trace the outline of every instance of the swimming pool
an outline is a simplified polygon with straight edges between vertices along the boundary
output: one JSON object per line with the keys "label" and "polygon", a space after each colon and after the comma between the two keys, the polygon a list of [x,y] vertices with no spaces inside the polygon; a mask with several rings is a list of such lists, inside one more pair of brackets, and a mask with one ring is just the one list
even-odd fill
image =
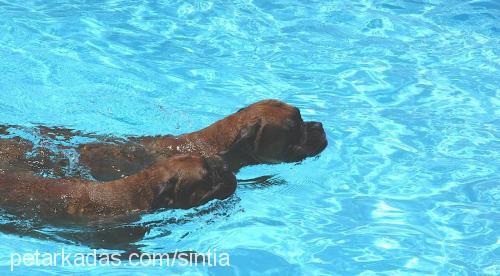
{"label": "swimming pool", "polygon": [[[82,272],[93,274],[149,274],[168,271],[179,273],[245,274],[257,273],[327,275],[426,273],[463,275],[500,274],[500,96],[500,4],[496,1],[264,1],[62,1],[0,1],[0,124],[63,126],[92,133],[120,135],[178,134],[198,129],[253,102],[267,98],[277,98],[299,107],[305,119],[323,122],[330,144],[320,157],[295,164],[250,167],[239,171],[238,179],[273,176],[262,183],[242,181],[234,197],[189,211],[165,211],[145,216],[138,224],[152,226],[146,237],[137,242],[145,252],[168,252],[176,249],[206,252],[209,248],[230,254],[231,267],[18,267],[13,273]],[[9,271],[12,252],[59,252],[88,252],[92,246],[82,242],[93,230],[33,223],[2,215],[0,219],[0,271]]]}

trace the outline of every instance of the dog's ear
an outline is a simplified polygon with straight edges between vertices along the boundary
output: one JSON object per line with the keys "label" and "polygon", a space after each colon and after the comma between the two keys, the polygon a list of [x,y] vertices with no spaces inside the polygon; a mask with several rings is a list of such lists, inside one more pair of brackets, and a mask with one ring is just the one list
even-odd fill
{"label": "dog's ear", "polygon": [[290,139],[290,135],[285,131],[281,128],[272,124],[263,124],[261,123],[253,138],[253,146],[249,152],[254,158],[257,157],[257,160],[281,160],[282,156],[281,155],[285,147]]}
{"label": "dog's ear", "polygon": [[175,188],[179,180],[178,176],[174,176],[158,186],[158,189],[154,191],[155,194],[150,207],[150,212],[161,208],[171,207],[174,203],[174,196]]}
{"label": "dog's ear", "polygon": [[254,123],[241,129],[236,137],[231,144],[228,149],[219,153],[219,155],[223,156],[227,156],[229,154],[238,152],[251,153],[255,152],[256,148],[259,144],[258,140],[262,135],[262,126],[263,124],[261,120],[259,120]]}
{"label": "dog's ear", "polygon": [[268,150],[265,148],[272,144],[274,139],[279,137],[278,136],[273,134],[275,134],[275,128],[268,124],[264,124],[260,123],[257,131],[255,135],[255,137],[253,137],[253,153],[255,154]]}

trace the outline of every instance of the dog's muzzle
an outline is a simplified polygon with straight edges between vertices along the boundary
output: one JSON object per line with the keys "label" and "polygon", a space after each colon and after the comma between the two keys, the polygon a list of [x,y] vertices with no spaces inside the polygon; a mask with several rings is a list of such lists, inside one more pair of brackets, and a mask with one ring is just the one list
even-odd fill
{"label": "dog's muzzle", "polygon": [[298,145],[294,145],[291,152],[290,161],[300,161],[308,157],[316,156],[323,151],[326,147],[328,143],[326,138],[326,134],[323,127],[322,123],[318,122],[305,122],[302,131],[302,136]]}

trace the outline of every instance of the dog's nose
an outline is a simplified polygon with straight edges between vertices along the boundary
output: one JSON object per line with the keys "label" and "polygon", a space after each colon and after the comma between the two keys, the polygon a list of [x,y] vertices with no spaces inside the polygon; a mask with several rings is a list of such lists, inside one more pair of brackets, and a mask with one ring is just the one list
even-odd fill
{"label": "dog's nose", "polygon": [[323,128],[323,126],[321,122],[310,122],[311,129],[312,128]]}

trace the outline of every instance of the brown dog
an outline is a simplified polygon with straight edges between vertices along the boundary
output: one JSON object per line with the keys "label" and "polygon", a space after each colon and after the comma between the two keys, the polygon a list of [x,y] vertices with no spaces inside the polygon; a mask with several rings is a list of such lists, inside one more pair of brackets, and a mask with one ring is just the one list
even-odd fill
{"label": "brown dog", "polygon": [[[136,137],[123,140],[106,137],[103,142],[79,145],[78,150],[80,163],[85,165],[90,175],[94,178],[101,181],[109,181],[133,174],[158,161],[180,153],[199,154],[203,156],[221,155],[228,163],[231,170],[236,171],[246,165],[279,163],[284,162],[296,162],[318,154],[327,146],[326,136],[321,123],[317,122],[304,122],[298,109],[292,106],[276,100],[264,100],[251,105],[199,131],[177,136]],[[45,151],[38,153],[38,160],[30,162],[40,167],[56,169],[71,163],[63,156],[51,156]],[[50,136],[60,136],[68,139],[81,134],[58,128],[40,127],[41,133]]]}
{"label": "brown dog", "polygon": [[36,176],[28,172],[12,174],[0,174],[0,207],[16,213],[54,218],[77,217],[96,217],[121,215],[141,211],[155,210],[161,208],[189,208],[203,204],[213,199],[224,199],[233,194],[236,188],[236,179],[234,175],[220,158],[214,157],[206,159],[198,156],[182,155],[177,155],[168,159],[157,162],[152,166],[134,175],[106,183],[77,179],[53,179]]}

